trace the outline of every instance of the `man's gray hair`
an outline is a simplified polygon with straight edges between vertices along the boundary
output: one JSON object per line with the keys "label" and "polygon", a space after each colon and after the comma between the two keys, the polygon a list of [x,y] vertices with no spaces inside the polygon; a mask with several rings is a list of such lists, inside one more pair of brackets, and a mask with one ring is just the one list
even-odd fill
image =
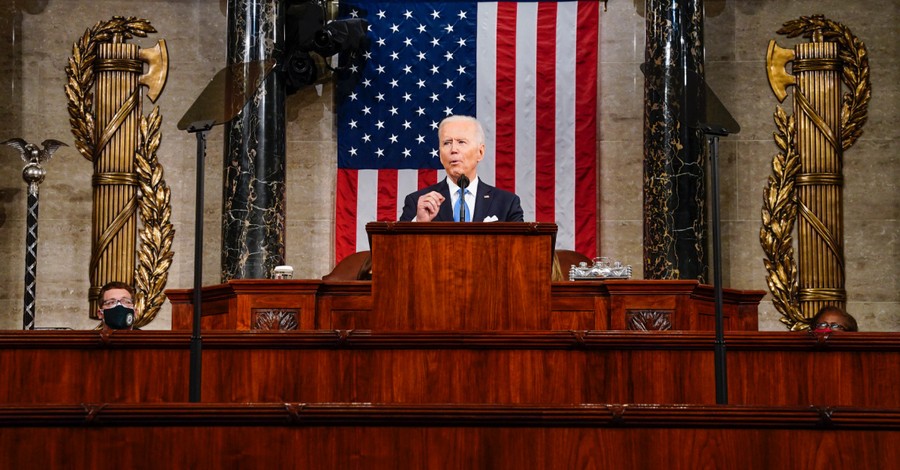
{"label": "man's gray hair", "polygon": [[481,145],[485,144],[485,133],[482,124],[474,117],[466,115],[452,115],[443,119],[440,123],[438,129],[439,135],[445,123],[452,122],[470,122],[475,124],[475,134],[476,144]]}

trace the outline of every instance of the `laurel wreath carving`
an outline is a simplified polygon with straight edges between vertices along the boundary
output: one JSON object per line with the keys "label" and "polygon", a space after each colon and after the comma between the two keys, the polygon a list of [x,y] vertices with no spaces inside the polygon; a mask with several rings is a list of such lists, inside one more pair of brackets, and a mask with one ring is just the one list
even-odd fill
{"label": "laurel wreath carving", "polygon": [[848,150],[862,134],[862,127],[867,119],[867,110],[871,95],[871,88],[867,49],[864,43],[855,36],[848,27],[828,19],[822,15],[804,16],[787,22],[776,32],[791,38],[801,36],[808,38],[818,31],[822,33],[825,40],[838,43],[838,54],[843,63],[842,74],[842,82],[852,91],[844,94],[841,114],[841,128],[842,150]]}
{"label": "laurel wreath carving", "polygon": [[163,169],[155,156],[161,139],[160,129],[161,117],[156,107],[147,118],[142,115],[140,126],[140,146],[136,153],[135,170],[138,176],[139,198],[139,211],[142,227],[139,232],[140,246],[134,278],[137,295],[136,303],[138,316],[135,323],[136,328],[150,323],[154,319],[165,301],[164,289],[168,278],[168,273],[173,257],[172,245],[175,231],[170,220],[171,214],[170,191],[163,177]]}
{"label": "laurel wreath carving", "polygon": [[792,234],[797,212],[797,202],[794,192],[794,180],[800,169],[800,158],[795,146],[795,121],[793,116],[787,116],[782,106],[776,106],[774,118],[778,131],[773,135],[780,152],[773,158],[772,167],[773,172],[764,191],[764,205],[762,211],[762,226],[760,230],[760,241],[766,256],[764,262],[767,272],[767,284],[773,296],[773,304],[782,315],[781,321],[793,330],[802,328],[806,326],[799,308],[797,270],[792,243]]}
{"label": "laurel wreath carving", "polygon": [[[802,315],[799,308],[797,270],[792,244],[792,233],[797,214],[797,204],[794,181],[800,170],[800,160],[796,145],[796,129],[793,116],[788,117],[780,106],[776,106],[775,121],[778,132],[773,136],[780,151],[773,159],[773,172],[764,191],[764,205],[762,211],[763,226],[760,231],[760,240],[766,256],[767,284],[773,296],[773,304],[782,315],[781,321],[794,330],[801,330],[808,327],[807,320]],[[816,33],[821,33],[824,40],[838,43],[838,54],[843,64],[841,81],[852,91],[843,95],[841,115],[841,133],[842,151],[850,148],[862,134],[862,127],[866,121],[868,104],[871,97],[871,85],[869,75],[868,55],[866,47],[846,26],[828,19],[821,15],[812,15],[786,22],[777,32],[791,38],[801,36],[810,38]]]}
{"label": "laurel wreath carving", "polygon": [[[139,189],[138,210],[142,226],[139,233],[141,243],[134,275],[138,318],[134,326],[140,327],[149,323],[155,318],[165,299],[163,292],[173,257],[172,245],[174,230],[170,220],[171,214],[170,191],[163,178],[163,169],[155,156],[160,142],[160,128],[161,118],[156,107],[149,117],[141,117],[139,146],[136,151],[135,164]],[[86,30],[79,40],[74,43],[72,54],[65,69],[68,79],[65,89],[71,129],[75,139],[76,148],[87,160],[93,162],[96,154],[94,111],[93,107],[94,65],[97,58],[97,44],[111,41],[116,35],[126,40],[136,37],[144,37],[156,31],[147,20],[130,17],[115,16],[109,21],[96,23],[92,28]]]}

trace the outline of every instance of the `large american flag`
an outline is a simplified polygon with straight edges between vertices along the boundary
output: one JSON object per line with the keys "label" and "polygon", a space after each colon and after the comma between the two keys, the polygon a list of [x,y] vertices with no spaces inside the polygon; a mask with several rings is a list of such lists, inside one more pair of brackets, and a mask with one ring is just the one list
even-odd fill
{"label": "large american flag", "polygon": [[349,65],[354,84],[338,93],[338,167],[336,197],[336,260],[369,248],[365,225],[368,221],[397,221],[406,194],[441,180],[445,175],[438,155],[437,124],[450,113],[476,116],[486,128],[486,155],[478,167],[478,176],[486,182],[520,195],[526,221],[558,223],[557,249],[573,249],[594,257],[597,243],[597,152],[596,145],[599,6],[596,0],[583,1],[379,2],[341,2],[341,17],[365,18],[369,23],[370,46],[362,62]]}

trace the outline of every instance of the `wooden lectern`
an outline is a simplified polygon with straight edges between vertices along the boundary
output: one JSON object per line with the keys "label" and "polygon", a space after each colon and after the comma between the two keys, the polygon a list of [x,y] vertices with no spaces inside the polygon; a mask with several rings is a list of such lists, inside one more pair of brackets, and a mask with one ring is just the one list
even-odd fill
{"label": "wooden lectern", "polygon": [[372,286],[373,306],[370,328],[382,330],[529,330],[549,329],[551,302],[551,272],[557,225],[550,223],[533,223],[373,222],[366,225],[372,253]]}

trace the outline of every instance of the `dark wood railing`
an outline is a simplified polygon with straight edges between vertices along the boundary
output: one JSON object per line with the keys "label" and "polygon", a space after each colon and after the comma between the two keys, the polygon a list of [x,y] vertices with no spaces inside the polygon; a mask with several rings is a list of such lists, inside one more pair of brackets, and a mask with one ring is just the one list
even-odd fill
{"label": "dark wood railing", "polygon": [[[714,333],[708,332],[545,331],[541,332],[378,332],[359,330],[295,332],[210,331],[203,334],[202,398],[208,402],[327,402],[539,404],[608,403],[714,404]],[[34,331],[30,332],[0,332],[0,367],[9,386],[0,387],[0,403],[24,404],[109,402],[160,403],[188,401],[189,332],[119,331],[108,334],[98,331]],[[885,333],[834,334],[828,337],[796,332],[727,332],[729,404],[795,406],[816,405],[900,408],[900,388],[895,385],[900,373],[900,335]]]}

